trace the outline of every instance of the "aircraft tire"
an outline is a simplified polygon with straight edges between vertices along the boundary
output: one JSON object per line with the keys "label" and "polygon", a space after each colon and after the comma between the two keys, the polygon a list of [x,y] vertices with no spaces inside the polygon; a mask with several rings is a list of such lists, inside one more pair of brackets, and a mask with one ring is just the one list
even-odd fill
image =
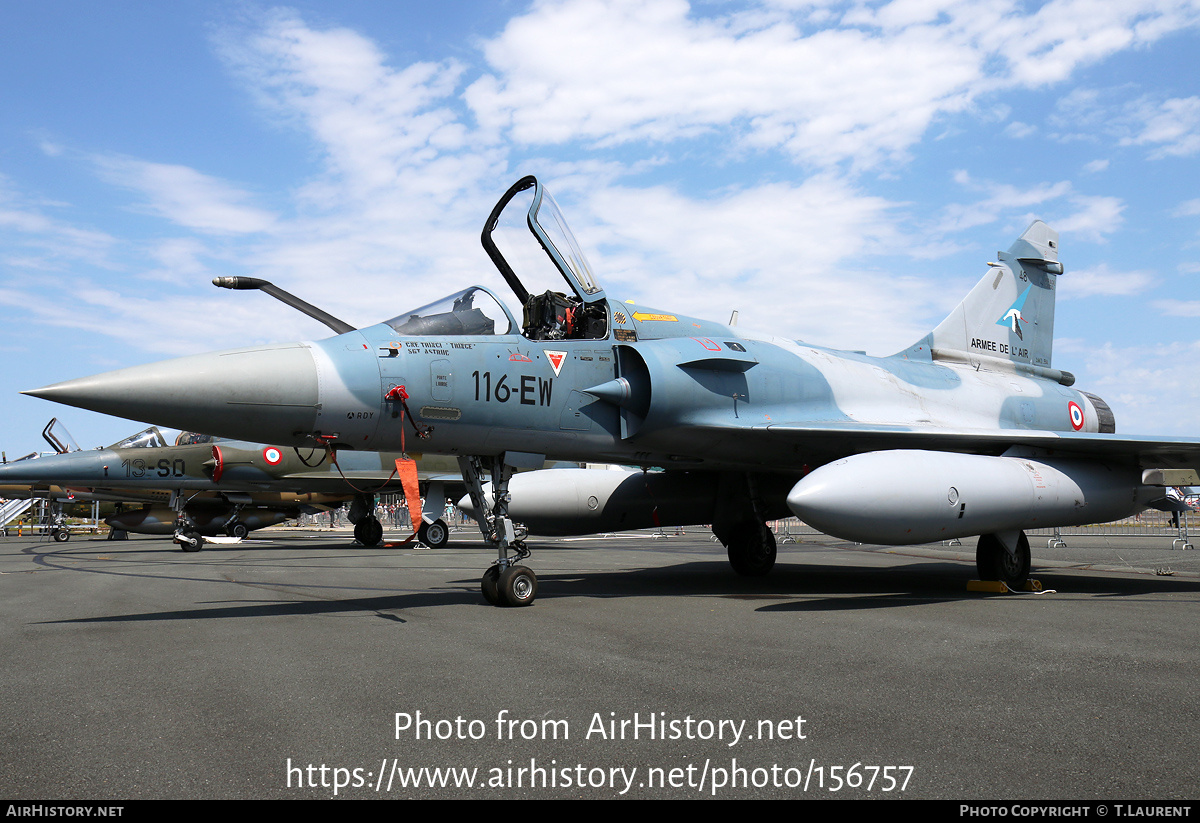
{"label": "aircraft tire", "polygon": [[182,537],[186,538],[179,544],[183,552],[198,552],[202,550],[204,544],[204,540],[200,533],[195,531],[183,532]]}
{"label": "aircraft tire", "polygon": [[731,530],[727,547],[729,562],[736,573],[742,576],[753,577],[765,576],[771,572],[776,560],[777,548],[774,536],[764,523],[752,520],[748,520],[738,524]]}
{"label": "aircraft tire", "polygon": [[500,569],[498,565],[493,565],[486,570],[481,580],[481,591],[486,601],[493,606],[498,606],[503,605],[499,592],[499,585]]}
{"label": "aircraft tire", "polygon": [[977,546],[977,570],[981,580],[996,580],[1004,582],[1010,589],[1018,590],[1023,589],[1028,580],[1031,567],[1031,554],[1027,537],[1022,531],[1019,536],[1016,556],[1011,555],[996,536],[991,534],[980,536]]}
{"label": "aircraft tire", "polygon": [[422,543],[431,548],[436,549],[444,547],[448,542],[449,528],[443,520],[439,519],[431,523],[422,523],[418,531],[418,538]]}
{"label": "aircraft tire", "polygon": [[383,530],[380,521],[372,515],[359,521],[354,528],[354,535],[356,540],[364,546],[371,547],[377,546],[381,543]]}
{"label": "aircraft tire", "polygon": [[243,522],[236,521],[231,524],[227,525],[225,529],[227,536],[240,539],[244,539],[249,534],[249,529]]}
{"label": "aircraft tire", "polygon": [[503,604],[512,607],[527,606],[533,604],[537,593],[537,577],[529,568],[517,565],[508,567],[500,573],[498,584],[500,597]]}
{"label": "aircraft tire", "polygon": [[55,542],[67,542],[70,538],[70,531],[64,528],[59,528],[54,531],[53,535]]}

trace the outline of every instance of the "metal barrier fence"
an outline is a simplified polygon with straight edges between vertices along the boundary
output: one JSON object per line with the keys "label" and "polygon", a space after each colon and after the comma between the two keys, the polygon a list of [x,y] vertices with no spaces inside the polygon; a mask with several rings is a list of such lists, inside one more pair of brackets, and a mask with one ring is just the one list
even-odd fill
{"label": "metal barrier fence", "polygon": [[[1188,511],[1180,513],[1177,523],[1169,512],[1147,511],[1139,515],[1110,523],[1083,526],[1026,530],[1026,534],[1032,544],[1038,539],[1045,539],[1048,546],[1064,547],[1071,536],[1082,536],[1112,538],[1154,538],[1171,541],[1171,549],[1194,550],[1189,538],[1189,524],[1194,512]],[[794,542],[802,537],[813,537],[823,534],[794,517],[770,523],[778,543]],[[959,541],[945,541],[955,545]]]}

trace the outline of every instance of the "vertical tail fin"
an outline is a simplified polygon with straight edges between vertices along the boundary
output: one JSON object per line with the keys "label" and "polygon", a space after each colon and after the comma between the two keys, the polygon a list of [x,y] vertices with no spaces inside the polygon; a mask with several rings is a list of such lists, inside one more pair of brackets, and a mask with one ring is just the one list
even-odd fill
{"label": "vertical tail fin", "polygon": [[1051,370],[1056,280],[1063,270],[1058,260],[1058,234],[1041,221],[1035,221],[1013,244],[1008,251],[998,253],[998,262],[989,264],[989,270],[951,314],[928,335],[903,354],[913,356],[925,349],[934,358],[982,360],[992,358],[1041,369]]}

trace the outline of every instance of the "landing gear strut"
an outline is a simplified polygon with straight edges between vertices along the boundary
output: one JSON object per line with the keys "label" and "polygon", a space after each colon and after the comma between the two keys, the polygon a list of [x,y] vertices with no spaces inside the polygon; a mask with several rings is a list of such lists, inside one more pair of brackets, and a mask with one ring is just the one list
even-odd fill
{"label": "landing gear strut", "polygon": [[62,510],[61,504],[57,501],[51,501],[50,506],[50,513],[47,523],[47,533],[57,542],[67,542],[70,538],[70,531],[66,525]]}
{"label": "landing gear strut", "polygon": [[180,491],[172,491],[170,504],[176,513],[176,517],[173,540],[185,552],[198,552],[202,550],[205,542],[194,522],[186,511],[187,500]]}
{"label": "landing gear strut", "polygon": [[759,493],[757,479],[749,474],[726,473],[721,476],[717,516],[713,523],[713,533],[727,549],[729,561],[734,571],[741,576],[754,577],[765,576],[771,572],[776,561],[777,549],[774,535],[766,525],[766,507]]}
{"label": "landing gear strut", "polygon": [[[481,590],[486,601],[492,605],[516,607],[532,605],[537,595],[537,579],[534,571],[516,562],[530,556],[523,540],[518,539],[515,525],[508,516],[508,485],[515,468],[535,464],[540,467],[540,456],[517,453],[506,453],[495,459],[473,456],[458,457],[458,462],[475,510],[479,515],[478,521],[484,539],[496,546],[499,559],[482,575]],[[493,506],[486,505],[482,484],[486,461],[491,464]]]}
{"label": "landing gear strut", "polygon": [[249,527],[239,519],[240,513],[244,507],[244,504],[236,504],[234,509],[224,525],[224,530],[227,536],[232,538],[243,539],[249,534]]}
{"label": "landing gear strut", "polygon": [[[981,580],[996,580],[1004,582],[1010,589],[1017,590],[1024,589],[1028,580],[1031,567],[1031,555],[1028,540],[1023,531],[1003,536],[994,534],[981,535],[977,547],[977,569]],[[1012,550],[1005,544],[1011,544]]]}

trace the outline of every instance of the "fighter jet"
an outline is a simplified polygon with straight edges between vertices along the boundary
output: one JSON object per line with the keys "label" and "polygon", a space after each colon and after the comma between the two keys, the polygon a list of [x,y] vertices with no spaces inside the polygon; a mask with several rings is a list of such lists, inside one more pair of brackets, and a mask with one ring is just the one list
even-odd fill
{"label": "fighter jet", "polygon": [[[297,449],[229,440],[183,431],[170,446],[158,427],[150,427],[104,449],[72,450],[63,445],[63,437],[53,437],[54,419],[43,434],[59,453],[0,464],[0,493],[7,497],[36,496],[56,500],[108,500],[146,504],[140,508],[121,511],[105,519],[113,529],[152,534],[171,534],[184,551],[201,551],[206,536],[244,537],[251,531],[297,517],[304,511],[325,511],[349,502],[355,538],[364,545],[379,545],[383,530],[375,512],[375,494],[384,489],[402,490],[395,453],[346,452],[337,456],[323,448]],[[416,536],[434,549],[446,545],[449,530],[441,515],[445,500],[444,484],[459,482],[455,460],[433,456],[422,460],[421,472],[426,486],[425,507]],[[69,539],[69,531],[57,522],[51,532],[58,541]]]}
{"label": "fighter jet", "polygon": [[[529,605],[536,597],[537,578],[522,562],[529,551],[513,530],[509,482],[516,467],[537,468],[546,458],[658,467],[646,495],[681,501],[680,520],[711,524],[737,573],[763,576],[774,566],[777,547],[765,522],[793,513],[828,534],[861,542],[907,544],[978,535],[977,562],[982,577],[1026,585],[1032,560],[1024,529],[1101,522],[1127,516],[1163,498],[1165,486],[1197,484],[1200,441],[1116,435],[1113,411],[1100,397],[1073,388],[1074,376],[1052,366],[1054,300],[1059,264],[1057,232],[1036,221],[996,260],[947,320],[907,348],[886,358],[832,349],[609,299],[548,191],[531,175],[511,186],[488,216],[481,237],[484,248],[522,307],[519,320],[491,290],[477,285],[362,330],[346,328],[326,340],[251,347],[140,366],[42,388],[27,393],[88,409],[300,448],[408,449],[456,456],[484,534],[497,548],[497,561],[482,576],[483,596],[499,605]],[[607,506],[606,492],[563,481],[557,491],[598,512]],[[484,499],[484,471],[491,471],[492,499]]]}

